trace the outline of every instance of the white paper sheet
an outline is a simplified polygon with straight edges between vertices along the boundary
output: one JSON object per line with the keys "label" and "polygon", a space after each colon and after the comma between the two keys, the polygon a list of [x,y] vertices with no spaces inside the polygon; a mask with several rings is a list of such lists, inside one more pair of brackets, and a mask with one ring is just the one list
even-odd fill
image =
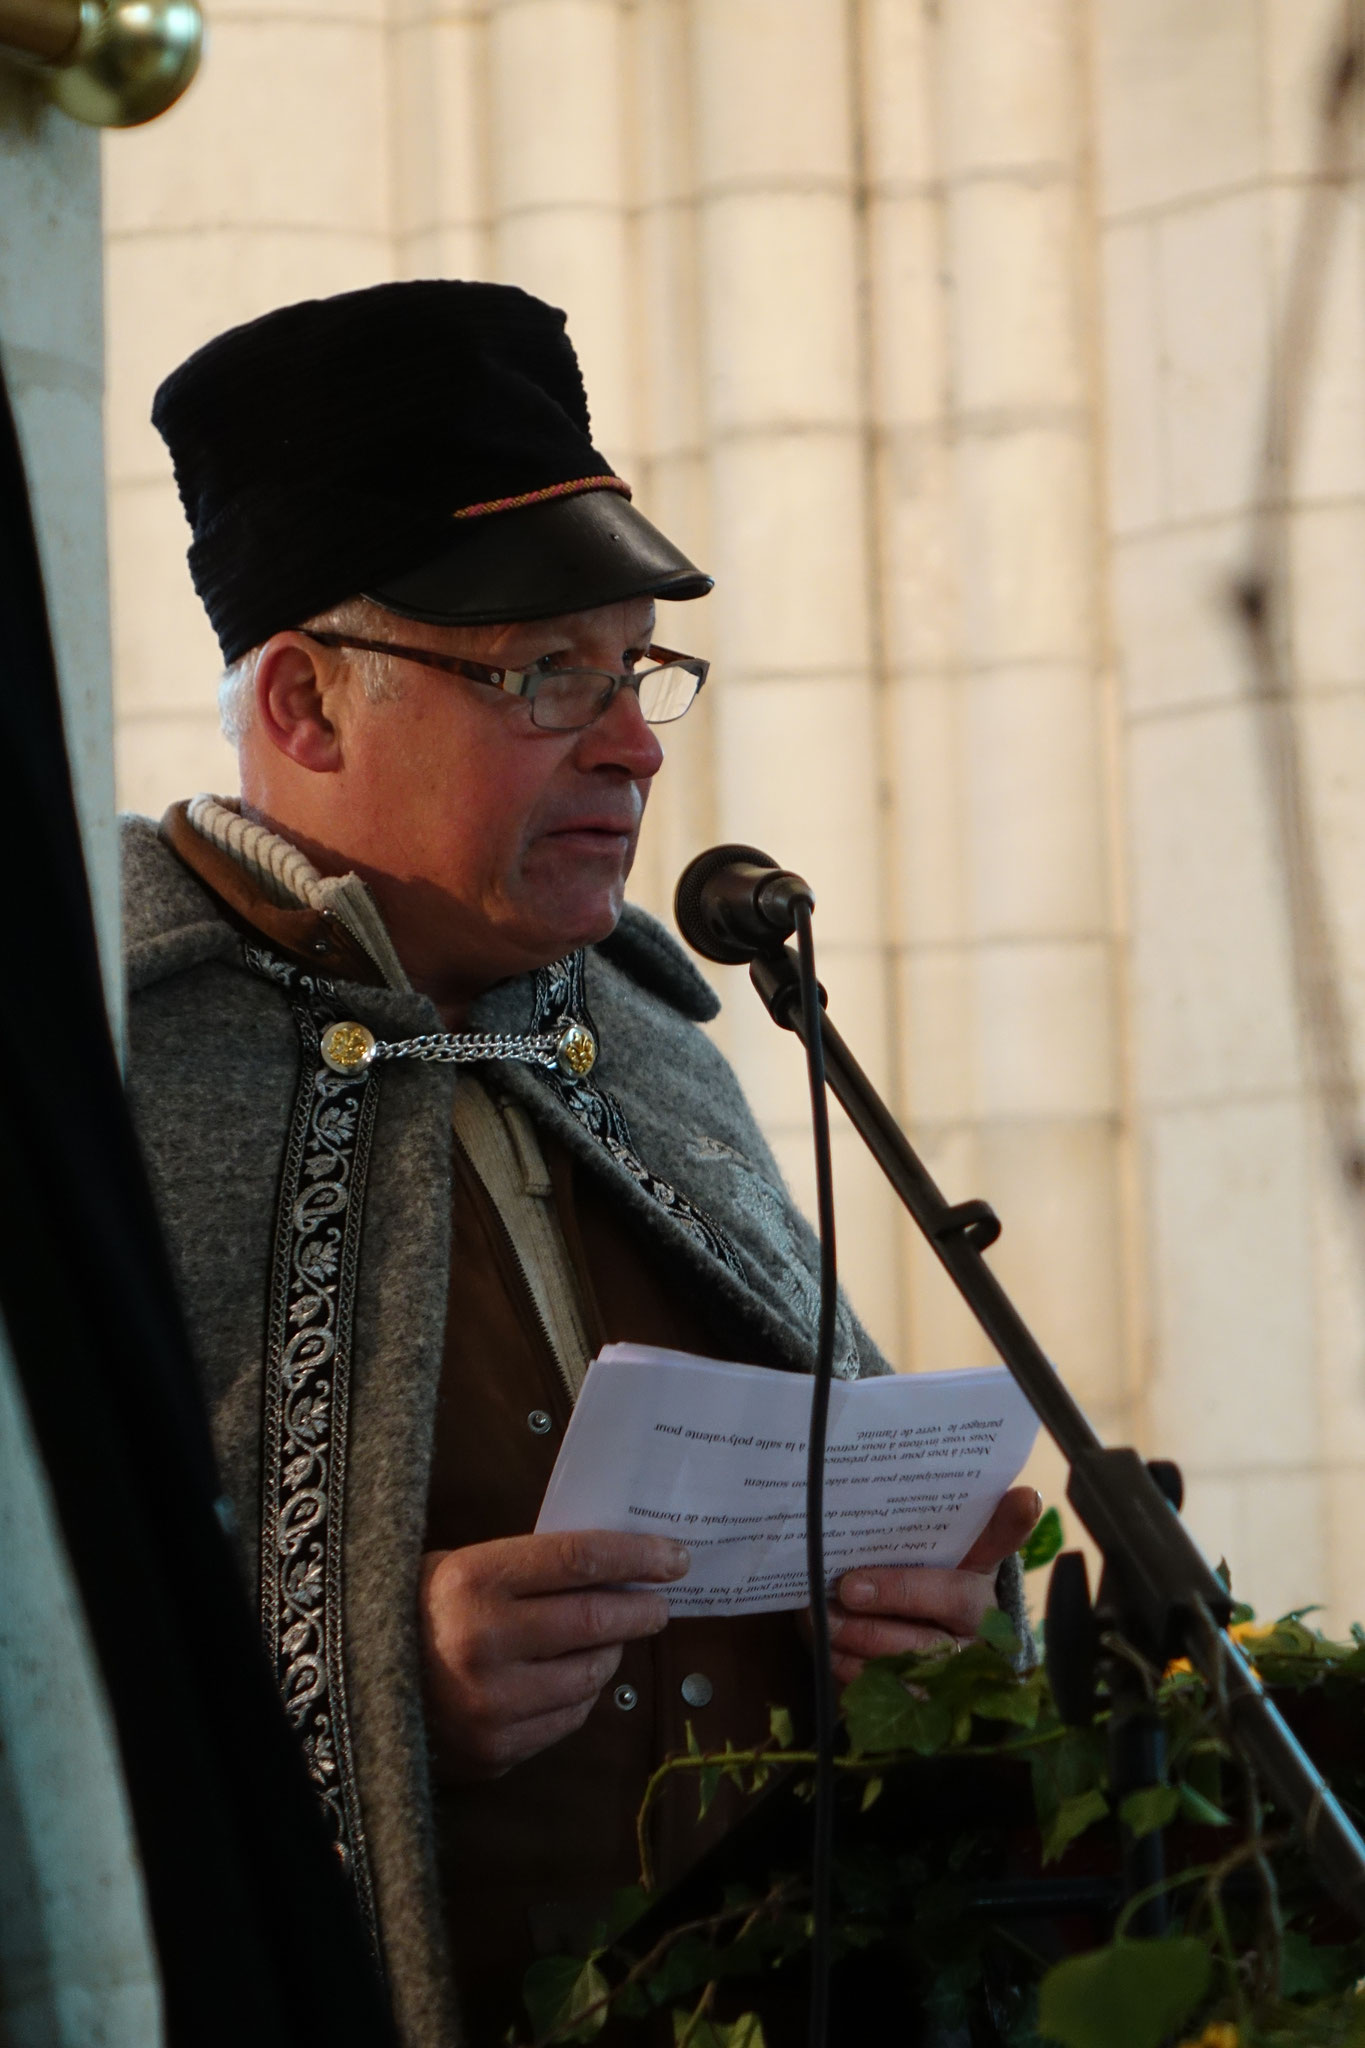
{"label": "white paper sheet", "polygon": [[[591,1364],[545,1495],[538,1531],[602,1529],[670,1534],[692,1553],[689,1574],[666,1589],[672,1612],[695,1615],[775,1612],[806,1605],[805,1471],[812,1382],[802,1376],[634,1345],[612,1345]],[[1037,1421],[1004,1367],[834,1382],[832,1387],[825,1487],[825,1554],[830,1580],[857,1566],[958,1564],[1029,1455]]]}

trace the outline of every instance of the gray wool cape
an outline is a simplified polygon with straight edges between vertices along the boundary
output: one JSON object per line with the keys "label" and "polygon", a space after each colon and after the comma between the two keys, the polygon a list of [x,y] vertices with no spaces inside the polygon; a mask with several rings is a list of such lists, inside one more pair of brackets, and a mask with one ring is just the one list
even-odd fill
{"label": "gray wool cape", "polygon": [[[338,1017],[360,1021],[385,1040],[441,1030],[441,1017],[423,996],[319,978],[248,940],[145,818],[123,821],[124,901],[129,996],[128,1090],[207,1401],[223,1479],[283,1695],[376,1938],[405,2048],[449,2048],[461,2038],[446,1953],[435,1858],[415,1616],[434,1409],[442,1361],[450,1252],[451,1105],[458,1067],[396,1061],[347,1083],[329,1075],[317,1057],[317,1032]],[[601,1048],[591,1081],[619,1113],[594,1129],[544,1071],[518,1060],[500,1065],[500,1081],[640,1225],[773,1365],[810,1372],[818,1307],[818,1242],[791,1199],[730,1066],[699,1026],[719,1010],[715,994],[659,923],[629,908],[611,939],[584,956],[585,999]],[[494,989],[469,1020],[473,1030],[526,1031],[532,1014],[534,976]],[[846,1305],[842,1305],[835,1369],[848,1378],[890,1369]],[[1005,1568],[999,1594],[1021,1621],[1018,1569]]]}

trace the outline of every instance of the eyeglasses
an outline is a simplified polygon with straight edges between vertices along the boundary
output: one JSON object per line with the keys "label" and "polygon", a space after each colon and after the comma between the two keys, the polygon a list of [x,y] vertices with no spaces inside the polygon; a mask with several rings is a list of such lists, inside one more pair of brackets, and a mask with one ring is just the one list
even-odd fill
{"label": "eyeglasses", "polygon": [[324,646],[385,654],[499,689],[528,701],[533,723],[541,729],[563,731],[582,729],[598,718],[623,688],[635,691],[645,720],[652,726],[678,720],[691,706],[709,674],[709,662],[652,645],[645,651],[655,666],[620,673],[591,669],[511,669],[497,667],[402,644],[300,628],[303,635]]}

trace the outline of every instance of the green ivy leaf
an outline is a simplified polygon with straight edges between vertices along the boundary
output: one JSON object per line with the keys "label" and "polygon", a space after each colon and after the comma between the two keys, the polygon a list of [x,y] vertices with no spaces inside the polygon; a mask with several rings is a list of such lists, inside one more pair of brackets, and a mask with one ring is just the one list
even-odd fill
{"label": "green ivy leaf", "polygon": [[1089,1827],[1107,1816],[1109,1809],[1103,1793],[1096,1787],[1085,1792],[1063,1799],[1048,1820],[1043,1832],[1043,1862],[1048,1863],[1058,1859],[1068,1845]]}
{"label": "green ivy leaf", "polygon": [[1290,1928],[1282,1937],[1280,1991],[1285,1998],[1319,1998],[1345,1990],[1354,1983],[1358,1974],[1359,1951],[1353,1946],[1316,1945],[1302,1932]]}
{"label": "green ivy leaf", "polygon": [[1010,1722],[1025,1728],[1033,1728],[1037,1722],[1041,1705],[1041,1689],[1035,1681],[1023,1680],[1016,1685],[982,1692],[973,1697],[972,1712],[985,1719]]}
{"label": "green ivy leaf", "polygon": [[1178,1787],[1158,1785],[1143,1788],[1128,1795],[1119,1806],[1120,1819],[1133,1835],[1140,1839],[1170,1824],[1182,1804]]}
{"label": "green ivy leaf", "polygon": [[1220,1827],[1230,1825],[1230,1818],[1222,1809],[1187,1782],[1183,1782],[1178,1789],[1180,1808],[1185,1817],[1197,1825]]}
{"label": "green ivy leaf", "polygon": [[687,2042],[687,2048],[765,2048],[762,2026],[757,2013],[747,2013],[729,2024],[706,2018],[697,2020],[688,2012],[674,2008],[672,2012],[674,2043]]}
{"label": "green ivy leaf", "polygon": [[1006,1659],[1012,1660],[1019,1652],[1020,1646],[1013,1622],[1001,1609],[993,1607],[987,1610],[978,1628],[978,1638]]}
{"label": "green ivy leaf", "polygon": [[770,1736],[781,1749],[789,1749],[795,1746],[794,1727],[790,1711],[785,1706],[770,1706],[769,1720]]}
{"label": "green ivy leaf", "polygon": [[709,1763],[702,1766],[698,1773],[699,1795],[698,1821],[705,1817],[720,1785],[722,1774],[722,1765]]}
{"label": "green ivy leaf", "polygon": [[565,2043],[589,2042],[602,2030],[608,2014],[605,2004],[584,2019],[585,2011],[607,1997],[608,1986],[595,1961],[558,1956],[540,1959],[530,1966],[523,1981],[523,1998],[537,2036]]}
{"label": "green ivy leaf", "polygon": [[1038,2028],[1041,2034],[1067,2048],[1157,2048],[1207,1995],[1212,1966],[1209,1951],[1198,1938],[1186,1936],[1141,1942],[1124,1940],[1090,1954],[1071,1958],[1053,1967],[1042,1980],[1039,1993]]}
{"label": "green ivy leaf", "polygon": [[1023,1546],[1020,1554],[1024,1571],[1028,1572],[1048,1565],[1060,1553],[1065,1541],[1064,1530],[1059,1510],[1054,1506],[1046,1509]]}
{"label": "green ivy leaf", "polygon": [[593,1947],[600,1951],[613,1946],[655,1900],[639,1884],[616,1889],[604,1920],[594,1934]]}
{"label": "green ivy leaf", "polygon": [[895,1668],[888,1663],[872,1662],[844,1690],[842,1710],[854,1752],[867,1753],[905,1747],[925,1756],[941,1749],[951,1736],[953,1716],[950,1704],[934,1697],[918,1698],[909,1691]]}

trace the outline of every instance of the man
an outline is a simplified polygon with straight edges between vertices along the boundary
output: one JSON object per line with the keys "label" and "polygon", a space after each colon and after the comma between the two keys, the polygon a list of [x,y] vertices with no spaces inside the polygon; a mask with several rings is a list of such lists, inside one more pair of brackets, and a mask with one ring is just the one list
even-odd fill
{"label": "man", "polygon": [[[155,404],[194,534],[190,566],[224,649],[224,717],[240,748],[241,803],[201,797],[127,829],[131,1093],[191,1327],[269,1654],[413,2048],[467,2040],[502,2039],[526,1963],[576,1937],[635,1868],[634,1813],[650,1770],[694,1728],[705,1745],[760,1737],[772,1702],[804,1708],[808,1655],[791,1619],[668,1623],[667,1585],[687,1568],[677,1544],[658,1538],[530,1533],[576,1389],[600,1342],[628,1338],[799,1371],[811,1367],[818,1256],[727,1066],[699,1028],[717,1002],[679,947],[622,897],[660,748],[654,727],[682,714],[705,679],[705,664],[653,645],[653,599],[700,597],[711,583],[642,517],[591,442],[586,400],[560,314],[510,287],[416,282],[288,308],[218,338],[167,380]],[[834,1666],[844,1680],[870,1655],[973,1632],[1038,1504],[1016,1489],[960,1572],[870,1573],[838,1589]],[[721,1825],[665,1803],[655,1821],[655,1868],[675,1875]],[[837,1368],[848,1376],[887,1368],[845,1309]]]}

